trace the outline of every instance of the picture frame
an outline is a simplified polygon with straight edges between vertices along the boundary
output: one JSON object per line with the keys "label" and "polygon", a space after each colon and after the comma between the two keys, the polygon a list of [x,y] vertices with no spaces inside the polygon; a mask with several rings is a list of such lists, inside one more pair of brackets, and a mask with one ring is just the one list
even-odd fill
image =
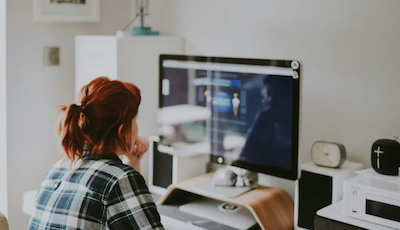
{"label": "picture frame", "polygon": [[35,21],[60,22],[90,22],[94,23],[100,21],[100,4],[99,0],[33,0],[33,13]]}

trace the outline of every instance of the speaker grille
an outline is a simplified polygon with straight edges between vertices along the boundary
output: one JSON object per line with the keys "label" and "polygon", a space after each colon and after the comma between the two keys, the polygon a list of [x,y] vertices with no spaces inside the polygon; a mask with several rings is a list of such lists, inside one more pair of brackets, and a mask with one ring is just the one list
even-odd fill
{"label": "speaker grille", "polygon": [[318,210],[331,204],[332,202],[332,177],[327,176],[313,173],[306,171],[301,171],[301,177],[299,181],[299,201],[298,220],[298,226],[303,228],[310,229],[310,230],[314,229],[314,220],[316,213]]}
{"label": "speaker grille", "polygon": [[153,163],[153,185],[158,186],[163,188],[167,188],[172,182],[173,159],[173,156],[169,154],[163,153],[158,151],[158,147],[157,143],[152,144],[154,148]]}

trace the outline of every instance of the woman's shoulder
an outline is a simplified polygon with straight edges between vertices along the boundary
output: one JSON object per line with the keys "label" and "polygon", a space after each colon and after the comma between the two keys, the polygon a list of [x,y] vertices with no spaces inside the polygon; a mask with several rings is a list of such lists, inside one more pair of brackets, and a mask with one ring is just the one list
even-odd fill
{"label": "woman's shoulder", "polygon": [[113,171],[116,178],[125,177],[123,176],[131,175],[135,175],[139,174],[140,176],[140,173],[130,166],[121,162],[111,161],[107,161],[109,162],[105,162],[106,166],[105,169],[109,169]]}
{"label": "woman's shoulder", "polygon": [[53,181],[58,180],[65,181],[69,183],[76,183],[82,185],[90,190],[94,193],[103,194],[108,194],[115,185],[126,181],[126,179],[139,182],[144,180],[141,174],[130,166],[122,163],[122,161],[101,159],[102,160],[79,160],[72,163],[70,161],[66,160],[55,163],[49,172],[46,179],[48,181]]}
{"label": "woman's shoulder", "polygon": [[[112,160],[78,160],[71,163],[71,161],[67,159],[61,159],[52,166],[48,172],[46,177],[49,179],[60,179],[64,177],[69,177],[76,174],[91,174],[102,175],[103,178],[107,178],[111,181],[120,178],[125,177],[129,175],[139,175],[141,174],[130,166],[122,163],[122,161]],[[58,178],[53,178],[56,176]]]}
{"label": "woman's shoulder", "polygon": [[125,176],[135,174],[133,175],[139,174],[135,169],[119,160],[115,160],[101,159],[102,160],[97,160],[83,161],[83,163],[80,167],[86,168],[91,170],[92,171],[102,172],[102,174],[106,175],[115,179],[117,179]]}

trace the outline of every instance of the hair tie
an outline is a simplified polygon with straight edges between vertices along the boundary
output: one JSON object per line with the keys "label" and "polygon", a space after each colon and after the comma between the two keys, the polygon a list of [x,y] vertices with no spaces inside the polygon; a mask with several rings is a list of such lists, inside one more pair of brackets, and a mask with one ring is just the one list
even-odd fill
{"label": "hair tie", "polygon": [[82,113],[85,114],[85,106],[81,105],[77,105],[77,106]]}

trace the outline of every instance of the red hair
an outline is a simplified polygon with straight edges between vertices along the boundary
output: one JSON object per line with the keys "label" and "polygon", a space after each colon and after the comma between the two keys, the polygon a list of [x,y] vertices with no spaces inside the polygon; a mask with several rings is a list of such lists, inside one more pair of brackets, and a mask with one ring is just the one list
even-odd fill
{"label": "red hair", "polygon": [[116,80],[111,81],[105,77],[100,77],[95,79],[81,89],[80,96],[80,105],[72,104],[68,106],[62,106],[60,110],[64,112],[64,118],[60,122],[58,132],[61,140],[61,144],[67,157],[73,162],[77,158],[82,158],[83,151],[85,146],[90,146],[92,154],[107,155],[114,153],[119,146],[123,151],[129,151],[131,146],[131,131],[132,119],[137,115],[139,106],[141,101],[141,97],[139,88],[133,84]]}

